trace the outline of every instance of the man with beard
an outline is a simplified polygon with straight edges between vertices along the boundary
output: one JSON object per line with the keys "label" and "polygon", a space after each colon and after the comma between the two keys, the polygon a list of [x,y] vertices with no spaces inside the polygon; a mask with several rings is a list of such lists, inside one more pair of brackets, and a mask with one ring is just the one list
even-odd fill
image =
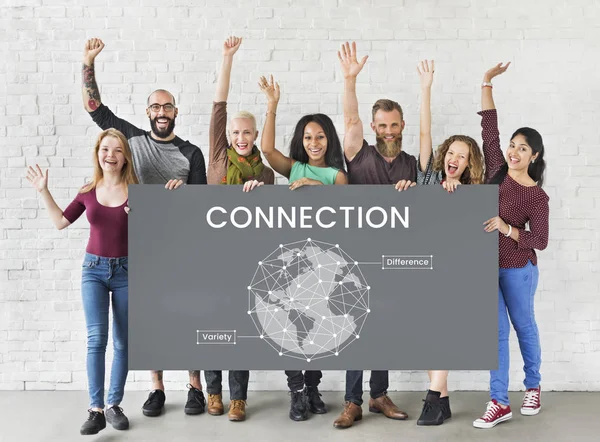
{"label": "man with beard", "polygon": [[[158,89],[151,93],[147,100],[146,114],[150,121],[151,131],[147,132],[118,117],[106,106],[102,104],[98,87],[95,79],[94,60],[104,47],[104,43],[100,39],[92,38],[85,43],[82,71],[82,95],[84,107],[90,114],[95,123],[103,129],[114,128],[120,131],[127,137],[132,153],[135,172],[141,184],[164,184],[167,189],[175,189],[184,183],[191,184],[207,184],[205,162],[201,150],[196,146],[176,136],[173,132],[178,111],[174,96],[166,90]],[[143,413],[147,416],[157,416],[161,414],[165,400],[163,377],[163,371],[152,371],[152,390],[143,406]],[[205,411],[205,400],[202,390],[199,370],[189,371],[188,399],[184,407],[185,414],[199,414]]]}
{"label": "man with beard", "polygon": [[[358,100],[356,94],[356,78],[368,59],[367,55],[359,62],[356,56],[356,44],[346,42],[338,53],[344,77],[344,110],[345,132],[343,147],[349,175],[350,184],[392,184],[400,191],[416,185],[417,162],[415,157],[402,151],[402,134],[405,124],[401,107],[398,103],[387,99],[377,100],[372,109],[372,119],[371,126],[376,136],[376,146],[371,146],[364,138],[363,129],[358,110]],[[346,382],[345,405],[341,414],[334,422],[335,428],[347,428],[362,418],[363,371],[346,371]],[[386,393],[389,383],[389,371],[371,371],[369,411],[382,414],[391,419],[404,420],[409,416],[395,405]]]}

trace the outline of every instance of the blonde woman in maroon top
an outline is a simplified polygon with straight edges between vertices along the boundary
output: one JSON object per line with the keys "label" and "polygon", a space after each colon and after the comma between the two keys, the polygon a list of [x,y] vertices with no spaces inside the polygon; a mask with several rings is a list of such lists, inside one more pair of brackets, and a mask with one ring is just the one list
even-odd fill
{"label": "blonde woman in maroon top", "polygon": [[[123,397],[128,370],[127,359],[128,333],[128,242],[127,219],[128,185],[139,183],[133,168],[132,154],[127,140],[123,134],[115,129],[107,129],[100,134],[95,145],[93,158],[94,172],[92,180],[81,189],[63,213],[48,189],[48,170],[44,171],[38,166],[28,168],[27,179],[41,195],[51,220],[57,229],[62,230],[77,220],[85,210],[90,226],[90,235],[82,268],[81,293],[87,332],[87,370],[90,405],[88,418],[79,430],[82,435],[95,434],[104,428],[107,420],[115,429],[124,430],[130,426],[128,420],[119,406]],[[108,395],[106,412],[104,411],[105,355],[109,331],[109,312],[111,304],[113,313],[113,339],[114,351]]]}
{"label": "blonde woman in maroon top", "polygon": [[492,79],[505,72],[510,63],[504,66],[500,63],[486,72],[482,86],[482,132],[486,169],[486,182],[499,185],[499,215],[486,221],[483,226],[487,232],[498,231],[499,245],[499,304],[498,319],[499,341],[499,367],[491,372],[490,389],[491,399],[483,416],[474,421],[473,425],[478,428],[490,428],[513,417],[508,399],[509,365],[510,359],[508,342],[510,329],[509,318],[516,332],[524,364],[526,393],[520,410],[522,415],[536,415],[540,410],[540,380],[541,350],[538,330],[534,314],[534,297],[538,280],[537,256],[534,249],[544,250],[548,242],[549,197],[541,188],[545,168],[543,139],[536,130],[526,127],[518,129],[512,134],[505,158],[500,146],[497,116],[492,94]]}

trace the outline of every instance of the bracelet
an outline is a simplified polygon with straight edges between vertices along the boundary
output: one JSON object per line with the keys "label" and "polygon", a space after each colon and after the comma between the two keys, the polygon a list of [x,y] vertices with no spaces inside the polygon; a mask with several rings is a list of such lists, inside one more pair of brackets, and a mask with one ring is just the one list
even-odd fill
{"label": "bracelet", "polygon": [[484,81],[481,85],[482,89],[484,87],[488,87],[493,88],[493,86],[491,82],[486,82]]}
{"label": "bracelet", "polygon": [[266,114],[267,117],[269,113],[271,113],[275,116],[276,116],[276,112],[272,111],[267,111]]}
{"label": "bracelet", "polygon": [[509,229],[506,235],[504,236],[506,237],[510,237],[510,236],[512,232],[512,225],[509,225]]}

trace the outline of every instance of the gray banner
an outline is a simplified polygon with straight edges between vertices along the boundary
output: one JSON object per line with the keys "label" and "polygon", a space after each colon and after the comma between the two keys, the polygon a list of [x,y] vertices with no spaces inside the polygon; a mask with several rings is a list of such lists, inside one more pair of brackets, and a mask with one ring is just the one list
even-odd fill
{"label": "gray banner", "polygon": [[488,369],[497,368],[497,317],[498,277],[497,232],[486,234],[481,223],[497,214],[497,186],[462,186],[451,195],[438,186],[417,187],[399,193],[390,186],[317,186],[291,191],[285,186],[264,186],[246,194],[237,186],[186,186],[171,192],[159,185],[130,186],[129,245],[129,369],[325,369],[415,369]]}

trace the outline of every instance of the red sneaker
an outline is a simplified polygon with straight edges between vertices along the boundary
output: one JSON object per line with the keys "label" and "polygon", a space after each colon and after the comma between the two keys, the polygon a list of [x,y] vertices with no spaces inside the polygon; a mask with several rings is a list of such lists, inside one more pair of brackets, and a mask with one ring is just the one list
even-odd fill
{"label": "red sneaker", "polygon": [[483,429],[491,428],[501,422],[508,420],[512,418],[512,414],[510,406],[503,408],[500,405],[494,398],[493,400],[487,403],[487,407],[486,411],[482,417],[477,419],[473,422],[473,426],[477,428],[485,428]]}
{"label": "red sneaker", "polygon": [[538,414],[541,408],[540,395],[541,397],[541,389],[538,385],[538,388],[528,389],[525,394],[520,411],[522,415],[534,415]]}

